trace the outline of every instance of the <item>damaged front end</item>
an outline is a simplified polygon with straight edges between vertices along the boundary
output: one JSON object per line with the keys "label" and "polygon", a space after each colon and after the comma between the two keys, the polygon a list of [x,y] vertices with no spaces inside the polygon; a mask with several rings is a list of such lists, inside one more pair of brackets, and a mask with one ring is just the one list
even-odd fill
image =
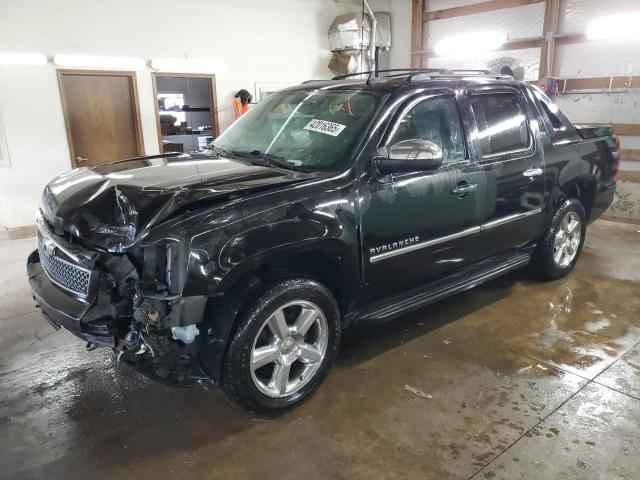
{"label": "damaged front end", "polygon": [[187,386],[207,377],[197,364],[199,325],[208,299],[204,296],[183,296],[189,257],[189,243],[180,238],[167,238],[148,244],[142,243],[122,252],[110,252],[96,246],[84,244],[82,240],[65,231],[59,231],[40,213],[37,219],[38,249],[31,254],[27,263],[29,278],[34,297],[45,318],[56,328],[63,327],[87,342],[89,346],[97,345],[111,347],[117,351],[120,359],[158,380]]}

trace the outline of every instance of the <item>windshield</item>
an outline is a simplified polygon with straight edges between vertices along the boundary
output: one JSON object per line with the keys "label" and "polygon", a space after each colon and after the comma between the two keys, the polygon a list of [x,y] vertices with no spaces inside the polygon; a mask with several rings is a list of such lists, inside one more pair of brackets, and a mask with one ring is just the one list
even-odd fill
{"label": "windshield", "polygon": [[229,154],[245,155],[286,166],[311,170],[337,171],[347,167],[354,147],[378,107],[382,93],[358,90],[319,90],[313,91],[273,93],[229,127],[211,146]]}

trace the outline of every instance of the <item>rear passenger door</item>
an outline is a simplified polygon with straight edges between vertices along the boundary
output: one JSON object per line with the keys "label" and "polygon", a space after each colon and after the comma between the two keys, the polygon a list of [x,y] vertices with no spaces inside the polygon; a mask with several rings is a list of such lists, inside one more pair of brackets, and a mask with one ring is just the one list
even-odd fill
{"label": "rear passenger door", "polygon": [[537,122],[530,122],[528,118],[536,118],[519,89],[508,87],[487,87],[469,91],[468,99],[475,123],[472,138],[481,168],[486,174],[485,209],[481,227],[483,256],[488,256],[527,244],[539,236],[544,222],[543,208],[545,204],[544,163],[537,139],[539,134]]}

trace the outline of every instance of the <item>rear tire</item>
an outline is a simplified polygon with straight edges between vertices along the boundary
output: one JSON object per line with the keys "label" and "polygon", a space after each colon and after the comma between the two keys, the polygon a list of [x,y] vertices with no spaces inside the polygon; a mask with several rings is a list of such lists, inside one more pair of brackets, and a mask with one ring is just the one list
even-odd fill
{"label": "rear tire", "polygon": [[340,315],[337,303],[327,288],[315,281],[307,278],[294,277],[273,281],[240,315],[237,327],[230,341],[223,365],[222,385],[227,396],[248,410],[269,413],[274,413],[299,403],[309,396],[323,380],[334,361],[337,354],[340,337]]}
{"label": "rear tire", "polygon": [[553,217],[549,227],[542,240],[535,251],[532,266],[538,275],[544,279],[551,280],[557,279],[565,276],[573,269],[579,258],[584,242],[586,231],[586,214],[580,202],[576,199],[568,199],[561,203]]}

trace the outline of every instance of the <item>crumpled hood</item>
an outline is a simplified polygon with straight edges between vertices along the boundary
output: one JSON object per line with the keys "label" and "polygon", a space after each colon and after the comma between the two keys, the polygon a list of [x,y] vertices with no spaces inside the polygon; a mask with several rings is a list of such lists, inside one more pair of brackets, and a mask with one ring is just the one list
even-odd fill
{"label": "crumpled hood", "polygon": [[299,182],[316,177],[310,174],[250,165],[245,162],[203,154],[193,154],[170,157],[150,157],[121,161],[89,168],[78,168],[57,177],[48,184],[42,195],[41,209],[48,222],[59,232],[63,230],[113,252],[121,252],[146,235],[150,228],[169,216],[178,209],[196,201],[211,199],[238,192],[248,193],[290,183]]}

